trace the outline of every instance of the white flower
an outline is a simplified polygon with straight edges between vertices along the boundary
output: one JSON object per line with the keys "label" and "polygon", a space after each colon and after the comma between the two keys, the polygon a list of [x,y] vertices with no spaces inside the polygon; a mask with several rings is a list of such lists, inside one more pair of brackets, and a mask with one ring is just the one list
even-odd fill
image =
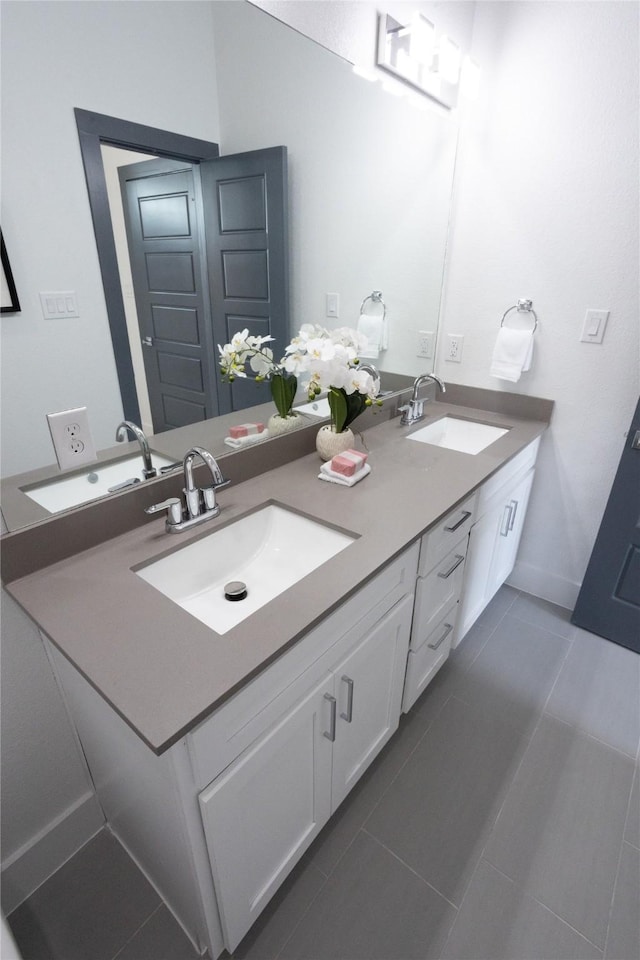
{"label": "white flower", "polygon": [[[264,348],[259,352],[255,352],[251,358],[249,364],[253,372],[260,377],[266,377],[277,369],[277,365],[273,364],[273,351],[268,348]],[[271,340],[272,338],[264,338]]]}

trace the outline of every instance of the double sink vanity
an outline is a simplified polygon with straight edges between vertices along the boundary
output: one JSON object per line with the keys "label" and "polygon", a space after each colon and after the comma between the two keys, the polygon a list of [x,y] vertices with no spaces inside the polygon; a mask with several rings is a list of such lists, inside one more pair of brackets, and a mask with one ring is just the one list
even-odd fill
{"label": "double sink vanity", "polygon": [[[362,416],[362,439],[372,474],[352,488],[317,481],[320,461],[313,447],[318,424],[223,459],[223,473],[233,482],[219,493],[220,516],[175,536],[167,536],[164,519],[145,517],[143,508],[178,491],[182,478],[171,473],[144,490],[137,489],[7,535],[3,554],[4,580],[10,593],[40,627],[77,730],[107,822],[156,887],[197,947],[214,958],[238,945],[268,901],[385,743],[513,568],[531,486],[538,445],[551,417],[551,401],[451,385],[440,399],[428,403],[420,423],[403,425],[397,413],[401,395],[387,402],[384,416]],[[225,601],[222,588],[229,579],[246,582],[246,600]]]}

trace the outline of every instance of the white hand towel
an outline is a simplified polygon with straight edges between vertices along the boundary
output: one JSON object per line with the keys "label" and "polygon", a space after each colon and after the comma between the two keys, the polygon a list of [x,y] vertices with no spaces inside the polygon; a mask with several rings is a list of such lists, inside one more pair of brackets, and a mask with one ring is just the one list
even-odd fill
{"label": "white hand towel", "polygon": [[320,468],[320,472],[318,478],[322,480],[350,487],[366,477],[371,471],[371,466],[367,463],[351,477],[347,477],[337,473],[330,469],[330,461],[323,464]]}
{"label": "white hand towel", "polygon": [[358,333],[362,334],[367,339],[367,344],[365,348],[359,352],[359,357],[366,359],[377,359],[381,350],[386,349],[387,344],[386,319],[382,316],[377,316],[361,314],[358,321],[357,327]]}
{"label": "white hand towel", "polygon": [[232,438],[228,436],[224,438],[224,443],[235,449],[239,449],[262,441],[269,438],[269,432],[266,428],[260,433],[252,434],[239,438]]}
{"label": "white hand towel", "polygon": [[533,331],[500,327],[493,353],[490,371],[492,376],[514,382],[518,381],[522,373],[530,369],[533,351]]}

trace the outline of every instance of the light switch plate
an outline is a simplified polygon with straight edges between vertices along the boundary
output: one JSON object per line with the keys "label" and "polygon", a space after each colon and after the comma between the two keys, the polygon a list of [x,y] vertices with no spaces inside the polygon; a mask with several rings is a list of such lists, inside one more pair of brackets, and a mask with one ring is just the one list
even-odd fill
{"label": "light switch plate", "polygon": [[600,344],[602,343],[609,315],[609,311],[605,310],[600,310],[590,309],[586,311],[580,341]]}
{"label": "light switch plate", "polygon": [[76,293],[72,290],[65,291],[55,291],[41,292],[39,293],[43,315],[45,319],[65,319],[79,316]]}

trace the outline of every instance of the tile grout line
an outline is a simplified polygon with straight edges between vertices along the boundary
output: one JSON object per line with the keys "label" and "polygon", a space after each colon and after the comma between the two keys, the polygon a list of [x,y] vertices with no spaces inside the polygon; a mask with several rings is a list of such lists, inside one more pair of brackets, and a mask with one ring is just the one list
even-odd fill
{"label": "tile grout line", "polygon": [[388,853],[419,880],[428,887],[457,911],[460,908],[447,897],[431,883],[427,880],[414,868],[408,864],[396,853],[389,847],[363,827],[359,832],[367,836]]}
{"label": "tile grout line", "polygon": [[[526,745],[523,750],[522,755],[514,771],[509,785],[504,794],[503,800],[491,826],[475,867],[463,891],[460,902],[459,910],[461,910],[465,901],[474,876],[482,859],[494,866],[485,856],[485,852],[494,834],[497,825],[515,781],[525,759],[535,735],[545,714],[545,709],[568,657],[572,643],[570,639],[564,656],[559,664],[557,674],[552,685],[533,729],[527,739]],[[494,633],[506,617],[513,604],[511,605],[497,623]],[[560,637],[560,639],[567,640],[567,638],[548,631],[551,635]],[[449,938],[448,938],[444,946],[445,950]],[[526,622],[521,619],[516,617],[521,622]],[[511,882],[515,882],[510,878]]]}
{"label": "tile grout line", "polygon": [[635,782],[635,778],[639,775],[637,770],[634,770],[634,775],[632,779],[623,829],[616,870],[615,878],[611,895],[607,920],[607,926],[604,943],[604,948],[603,950],[605,957],[608,946],[611,927],[611,922],[615,898],[618,888],[618,883],[620,876],[620,871],[624,849],[625,842],[625,835],[628,824],[631,811],[631,803],[633,796],[633,790]]}
{"label": "tile grout line", "polygon": [[164,902],[161,898],[160,902],[147,918],[142,923],[117,951],[112,958],[112,960],[116,960],[127,946],[143,929],[151,920],[155,915],[164,905]]}

